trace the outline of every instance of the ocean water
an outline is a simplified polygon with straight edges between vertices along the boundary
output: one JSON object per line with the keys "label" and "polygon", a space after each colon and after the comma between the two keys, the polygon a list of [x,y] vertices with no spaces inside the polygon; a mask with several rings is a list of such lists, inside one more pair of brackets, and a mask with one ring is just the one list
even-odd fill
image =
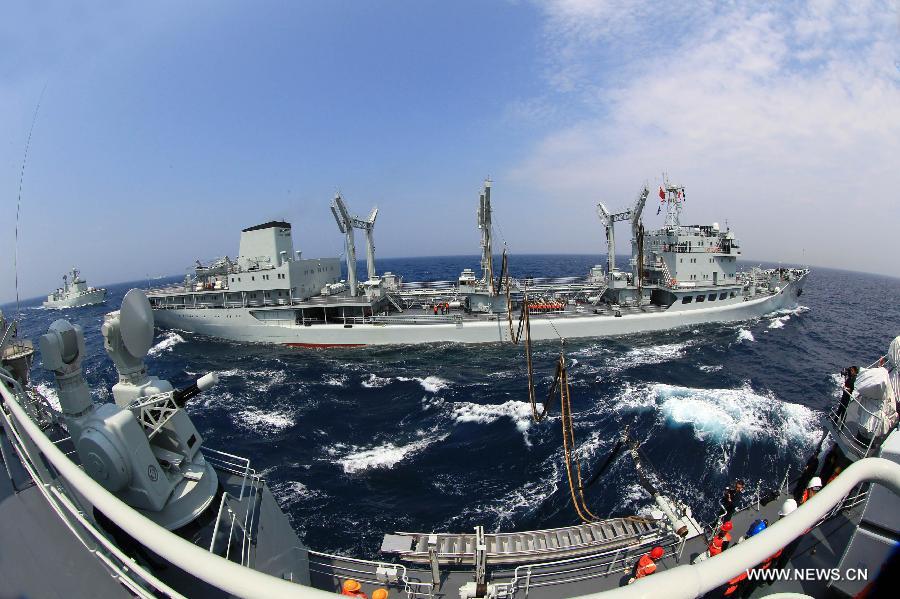
{"label": "ocean water", "polygon": [[[150,371],[180,387],[210,370],[220,373],[219,385],[195,398],[187,408],[208,446],[249,457],[267,480],[305,542],[317,550],[375,557],[383,534],[395,531],[469,531],[479,523],[489,530],[525,530],[577,523],[570,501],[562,457],[558,400],[551,405],[551,418],[537,425],[530,418],[522,347],[438,345],[344,350],[311,350],[222,342],[183,332],[159,331],[147,361]],[[579,460],[588,473],[605,459],[623,427],[628,425],[669,492],[687,502],[702,519],[713,519],[721,489],[737,476],[747,480],[750,488],[777,485],[789,467],[795,475],[822,436],[822,414],[836,398],[838,374],[844,366],[873,362],[900,331],[900,280],[873,275],[814,268],[797,309],[738,324],[720,324],[605,340],[567,341]],[[103,351],[99,328],[104,312],[117,308],[126,290],[147,283],[112,285],[106,306],[61,310],[42,310],[39,299],[22,303],[20,330],[23,336],[36,337],[56,318],[66,318],[85,327],[88,353],[84,369],[98,401],[110,401],[115,370]],[[604,516],[642,513],[651,502],[638,484],[630,458],[624,455],[587,494],[593,513]],[[379,260],[380,269],[402,274],[406,280],[454,279],[463,267],[477,267],[476,256]],[[514,275],[557,276],[585,273],[599,258],[590,256],[512,256]],[[537,343],[534,356],[540,397],[549,383],[560,348],[559,342]],[[39,355],[32,375],[36,385],[53,395],[52,377],[41,368]],[[13,317],[16,308],[6,305],[3,312]]]}

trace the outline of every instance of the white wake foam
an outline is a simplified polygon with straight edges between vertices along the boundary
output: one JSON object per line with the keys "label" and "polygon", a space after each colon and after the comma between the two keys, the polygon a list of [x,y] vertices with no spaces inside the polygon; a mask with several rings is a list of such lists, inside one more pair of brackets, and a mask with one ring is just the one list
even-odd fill
{"label": "white wake foam", "polygon": [[763,441],[774,444],[782,450],[797,445],[807,448],[815,445],[821,433],[819,414],[810,408],[797,404],[785,403],[770,395],[757,393],[748,384],[736,389],[701,389],[662,384],[653,384],[633,387],[626,385],[617,398],[615,409],[619,411],[655,411],[660,424],[672,427],[689,427],[696,439],[712,446],[711,465],[724,472],[738,443]]}
{"label": "white wake foam", "polygon": [[167,331],[163,339],[148,350],[148,356],[155,356],[165,351],[169,351],[176,345],[185,341],[179,334],[173,331]]}
{"label": "white wake foam", "polygon": [[717,372],[723,370],[723,365],[699,365],[698,367],[701,371],[706,372]]}
{"label": "white wake foam", "polygon": [[666,421],[672,424],[691,426],[696,438],[734,443],[740,440],[770,439],[778,444],[783,445],[792,440],[808,443],[816,441],[819,433],[817,413],[807,407],[783,402],[771,396],[758,394],[747,385],[736,389],[700,389],[661,384],[654,384],[649,391],[649,395]]}
{"label": "white wake foam", "polygon": [[392,380],[389,378],[380,377],[374,374],[370,374],[367,380],[362,381],[362,386],[368,388],[380,388],[388,385]]}
{"label": "white wake foam", "polygon": [[226,378],[233,378],[242,379],[252,385],[254,392],[258,394],[267,392],[272,386],[285,383],[287,380],[287,375],[284,370],[270,369],[262,369],[260,370],[235,368],[218,372],[219,377]]}
{"label": "white wake foam", "polygon": [[255,431],[266,434],[280,431],[295,424],[294,416],[290,412],[277,410],[267,411],[256,408],[247,408],[236,413],[236,418],[238,423]]}
{"label": "white wake foam", "polygon": [[532,411],[529,403],[514,400],[510,400],[502,404],[479,404],[468,402],[454,402],[452,409],[452,417],[456,423],[471,423],[490,424],[501,418],[506,417],[511,419],[519,430],[524,432],[530,427],[532,420]]}
{"label": "white wake foam", "polygon": [[412,381],[416,381],[421,385],[423,389],[431,393],[437,393],[441,390],[447,388],[450,384],[449,382],[436,376],[428,376],[424,378],[416,377],[405,377],[399,376],[396,380],[405,382]]}
{"label": "white wake foam", "polygon": [[768,328],[771,329],[776,329],[783,328],[788,320],[792,317],[789,315],[783,315],[785,316],[774,317],[770,322]]}
{"label": "white wake foam", "polygon": [[61,411],[61,404],[55,387],[45,383],[39,383],[33,387],[48,401],[55,411]]}
{"label": "white wake foam", "polygon": [[337,375],[326,375],[323,379],[323,384],[331,386],[342,387],[346,385],[349,376],[342,374]]}
{"label": "white wake foam", "polygon": [[685,350],[691,346],[690,342],[655,345],[632,348],[620,357],[616,358],[610,364],[610,370],[617,372],[641,366],[660,364],[666,362],[682,358],[685,354]]}
{"label": "white wake foam", "polygon": [[[389,442],[385,442],[380,445],[367,448],[351,447],[349,453],[335,460],[343,469],[345,473],[352,474],[375,468],[391,468],[405,459],[424,450],[430,445],[446,438],[447,434],[436,436],[424,436],[420,439],[405,445],[399,446]],[[347,447],[339,444],[328,450],[331,455],[340,453]]]}
{"label": "white wake foam", "polygon": [[752,342],[756,341],[751,331],[747,329],[743,328],[738,328],[737,342],[740,343],[744,341]]}

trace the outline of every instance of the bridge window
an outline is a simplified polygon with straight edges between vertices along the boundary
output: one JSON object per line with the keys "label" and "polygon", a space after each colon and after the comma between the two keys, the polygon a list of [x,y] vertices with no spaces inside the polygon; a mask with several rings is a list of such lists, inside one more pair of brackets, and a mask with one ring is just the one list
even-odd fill
{"label": "bridge window", "polygon": [[724,293],[724,292],[719,295],[719,300],[725,300],[727,297],[727,293]]}
{"label": "bridge window", "polygon": [[703,295],[699,295],[696,297],[696,301],[699,303],[705,301],[706,297]]}
{"label": "bridge window", "polygon": [[716,294],[714,293],[710,294],[707,296],[708,301],[716,301]]}
{"label": "bridge window", "polygon": [[692,296],[683,296],[682,299],[682,303],[684,304],[690,304],[693,298]]}

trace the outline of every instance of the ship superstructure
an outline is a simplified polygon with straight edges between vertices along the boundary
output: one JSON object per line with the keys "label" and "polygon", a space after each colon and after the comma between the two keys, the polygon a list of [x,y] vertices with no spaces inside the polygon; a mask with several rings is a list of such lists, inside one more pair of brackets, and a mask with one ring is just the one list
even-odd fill
{"label": "ship superstructure", "polygon": [[608,288],[603,298],[608,304],[624,306],[656,305],[670,307],[680,302],[683,310],[700,309],[711,306],[708,302],[736,303],[756,294],[755,285],[759,280],[759,273],[740,273],[737,268],[737,260],[741,255],[741,246],[730,229],[722,230],[717,222],[707,225],[681,225],[681,216],[685,196],[683,187],[666,182],[658,190],[661,207],[666,206],[665,225],[657,230],[645,231],[640,217],[651,191],[647,185],[643,187],[631,209],[613,214],[602,203],[598,203],[598,213],[606,229],[609,256],[613,256],[615,251],[614,230],[616,221],[628,221],[632,231],[630,270],[622,271],[617,268],[614,259],[609,260],[607,279]]}
{"label": "ship superstructure", "polygon": [[[533,340],[624,335],[713,322],[740,321],[795,306],[808,271],[804,269],[754,269],[743,272],[736,270],[741,248],[730,229],[712,225],[682,225],[680,221],[685,188],[667,183],[659,191],[661,202],[667,206],[665,225],[658,230],[645,232],[641,215],[651,192],[645,184],[631,209],[613,214],[601,202],[596,208],[606,231],[609,260],[606,274],[598,264],[587,276],[556,279],[516,278],[494,269],[491,196],[492,182],[487,180],[481,190],[477,214],[482,250],[480,274],[466,268],[455,282],[406,283],[391,271],[376,275],[374,230],[377,208],[366,219],[352,215],[342,197],[337,195],[330,206],[344,240],[348,277],[341,281],[339,259],[303,260],[292,252],[289,223],[272,222],[243,230],[237,264],[226,257],[209,266],[197,265],[194,278],[187,278],[185,285],[153,290],[148,295],[159,325],[231,340],[318,347],[447,342],[470,343],[502,342],[510,339],[506,313],[528,306]],[[620,270],[615,263],[615,223],[628,221],[632,235],[632,254],[628,270]],[[355,230],[365,231],[367,248],[367,280],[360,282],[356,273]]]}
{"label": "ship superstructure", "polygon": [[63,276],[63,285],[48,295],[42,306],[46,308],[66,308],[86,306],[100,304],[106,301],[107,289],[90,287],[81,276],[79,269],[73,268],[70,272]]}
{"label": "ship superstructure", "polygon": [[[142,360],[152,342],[153,316],[140,290],[131,291],[119,311],[106,316],[102,330],[106,346],[120,376],[112,391],[115,403],[93,404],[81,366],[85,350],[83,330],[60,319],[39,339],[45,368],[52,370],[58,384],[60,408],[54,408],[28,381],[30,352],[4,352],[0,374],[0,448],[5,468],[0,479],[0,512],[11,534],[3,534],[1,571],[5,592],[13,596],[174,597],[333,597],[350,578],[371,596],[377,587],[407,598],[499,599],[602,596],[619,597],[718,597],[733,584],[742,596],[759,597],[779,593],[819,597],[837,592],[850,597],[889,583],[892,552],[900,534],[900,440],[896,411],[900,338],[894,340],[887,355],[859,374],[856,386],[830,415],[834,459],[803,473],[797,482],[775,463],[770,488],[758,487],[733,515],[734,542],[717,556],[708,549],[721,521],[704,524],[693,517],[689,506],[667,495],[662,477],[641,460],[637,442],[628,450],[652,508],[644,515],[613,518],[582,515],[583,523],[558,529],[487,533],[480,526],[464,534],[398,532],[385,535],[380,560],[331,555],[306,549],[248,459],[209,449],[182,408],[216,380],[209,375],[180,390],[149,374]],[[854,576],[777,578],[771,587],[753,582],[747,573],[773,569],[796,571],[811,569],[858,573]],[[818,493],[788,512],[789,499],[817,474],[827,481]],[[656,573],[630,582],[644,555],[657,552]],[[757,530],[761,518],[770,524],[757,534],[741,536],[741,531]],[[3,348],[12,337],[3,332]]]}

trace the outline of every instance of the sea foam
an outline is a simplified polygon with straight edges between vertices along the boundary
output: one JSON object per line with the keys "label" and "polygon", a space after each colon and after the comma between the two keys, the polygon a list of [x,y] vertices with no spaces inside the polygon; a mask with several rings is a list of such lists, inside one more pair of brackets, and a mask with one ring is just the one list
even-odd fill
{"label": "sea foam", "polygon": [[156,356],[164,352],[169,351],[177,344],[185,342],[185,339],[177,333],[173,331],[167,331],[163,339],[150,348],[147,354],[149,356]]}

